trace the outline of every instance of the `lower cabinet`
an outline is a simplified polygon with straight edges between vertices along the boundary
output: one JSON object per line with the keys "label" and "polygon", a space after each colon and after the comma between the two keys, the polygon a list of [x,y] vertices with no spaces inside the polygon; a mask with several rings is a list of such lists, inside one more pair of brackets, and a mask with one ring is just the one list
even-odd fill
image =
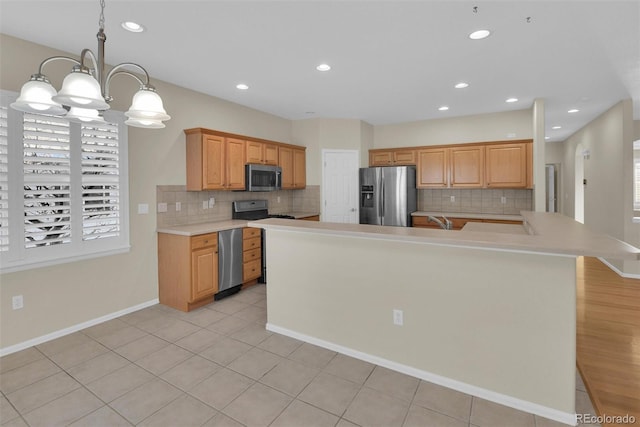
{"label": "lower cabinet", "polygon": [[262,276],[262,262],[261,255],[262,251],[261,242],[261,229],[248,227],[243,229],[243,284],[249,284]]}
{"label": "lower cabinet", "polygon": [[218,252],[217,233],[211,233],[195,236],[185,236],[163,233],[158,233],[158,264],[159,286],[159,299],[161,303],[183,311],[189,311],[213,301],[214,295],[218,290]]}

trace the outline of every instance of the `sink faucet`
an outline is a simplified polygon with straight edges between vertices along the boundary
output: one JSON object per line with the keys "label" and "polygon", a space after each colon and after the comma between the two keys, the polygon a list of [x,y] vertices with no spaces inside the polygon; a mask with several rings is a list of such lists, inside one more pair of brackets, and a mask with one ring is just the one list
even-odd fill
{"label": "sink faucet", "polygon": [[428,216],[428,221],[433,222],[434,222],[440,226],[443,230],[451,230],[452,228],[452,222],[444,216],[442,216],[444,222],[433,216]]}

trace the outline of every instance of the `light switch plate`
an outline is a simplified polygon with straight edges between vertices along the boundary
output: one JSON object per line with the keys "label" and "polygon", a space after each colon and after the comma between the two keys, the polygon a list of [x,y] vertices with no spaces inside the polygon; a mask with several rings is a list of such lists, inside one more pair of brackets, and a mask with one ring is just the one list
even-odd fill
{"label": "light switch plate", "polygon": [[138,214],[148,214],[149,210],[149,205],[147,204],[138,204]]}
{"label": "light switch plate", "polygon": [[175,210],[177,211],[181,211],[181,202],[176,202],[175,206]]}
{"label": "light switch plate", "polygon": [[167,212],[167,203],[158,203],[157,207],[157,211],[158,213],[162,213]]}

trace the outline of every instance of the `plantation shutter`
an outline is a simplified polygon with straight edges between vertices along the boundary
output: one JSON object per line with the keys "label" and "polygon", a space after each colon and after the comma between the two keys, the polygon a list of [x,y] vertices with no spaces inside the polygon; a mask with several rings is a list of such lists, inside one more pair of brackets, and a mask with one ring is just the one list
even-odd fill
{"label": "plantation shutter", "polygon": [[0,107],[0,252],[9,250],[9,207],[8,198],[9,194],[8,185],[8,108],[4,105]]}
{"label": "plantation shutter", "polygon": [[60,245],[71,243],[70,176],[70,133],[68,120],[58,118],[24,113],[23,119],[23,161],[24,183],[24,244],[27,249],[46,246]]}
{"label": "plantation shutter", "polygon": [[636,211],[640,210],[640,159],[635,159],[634,162],[634,208]]}
{"label": "plantation shutter", "polygon": [[109,123],[97,125],[82,125],[81,130],[82,186],[82,214],[83,240],[91,240],[119,236],[121,227],[120,176],[119,166],[120,162],[118,125]]}

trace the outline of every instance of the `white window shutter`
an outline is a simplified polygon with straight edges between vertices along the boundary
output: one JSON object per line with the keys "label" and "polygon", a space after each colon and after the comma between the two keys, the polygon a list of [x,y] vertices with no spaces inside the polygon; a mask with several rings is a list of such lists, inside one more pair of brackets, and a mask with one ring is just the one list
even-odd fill
{"label": "white window shutter", "polygon": [[120,236],[121,225],[120,172],[119,134],[117,125],[108,123],[97,125],[82,125],[81,131],[82,195],[82,214],[83,240],[92,240]]}
{"label": "white window shutter", "polygon": [[71,228],[70,191],[70,139],[69,124],[67,120],[53,117],[28,114],[24,114],[23,147],[24,203],[24,244],[27,249],[71,243],[72,232]]}
{"label": "white window shutter", "polygon": [[8,199],[9,195],[8,182],[8,108],[4,105],[0,107],[0,252],[9,250],[9,206]]}

